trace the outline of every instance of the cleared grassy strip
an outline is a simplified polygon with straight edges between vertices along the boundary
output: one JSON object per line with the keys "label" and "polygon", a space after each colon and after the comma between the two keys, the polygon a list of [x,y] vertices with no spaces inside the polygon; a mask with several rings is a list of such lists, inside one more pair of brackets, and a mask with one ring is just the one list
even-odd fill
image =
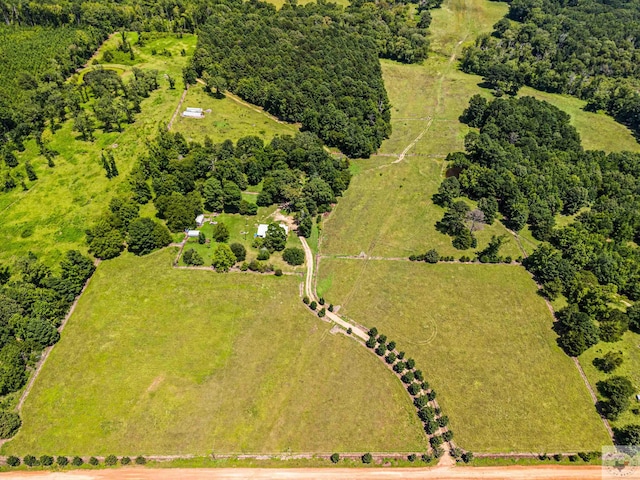
{"label": "cleared grassy strip", "polygon": [[556,344],[551,315],[527,272],[519,267],[495,265],[432,265],[389,261],[321,260],[319,293],[332,303],[342,305],[340,312],[368,326],[375,326],[414,358],[438,393],[438,399],[443,410],[450,418],[456,441],[464,448],[477,452],[529,452],[595,450],[611,442],[592,404],[587,390],[572,362]]}
{"label": "cleared grassy strip", "polygon": [[22,410],[23,426],[16,438],[3,446],[2,454],[199,454],[247,452],[418,451],[424,449],[425,439],[414,410],[400,384],[372,354],[342,335],[330,335],[329,325],[311,316],[297,296],[300,277],[245,274],[226,274],[170,268],[176,249],[166,249],[142,259],[128,255],[101,264],[81,300],[58,345],[54,348]]}
{"label": "cleared grassy strip", "polygon": [[275,135],[294,135],[299,129],[294,125],[277,122],[264,113],[260,112],[258,107],[247,107],[229,97],[219,98],[205,92],[203,86],[199,84],[190,88],[182,107],[197,107],[212,111],[205,113],[205,118],[201,119],[178,117],[172,128],[172,131],[181,132],[188,141],[194,141],[203,142],[205,136],[209,136],[215,143],[230,139],[235,142],[240,138],[250,135],[258,136],[266,142],[270,141]]}

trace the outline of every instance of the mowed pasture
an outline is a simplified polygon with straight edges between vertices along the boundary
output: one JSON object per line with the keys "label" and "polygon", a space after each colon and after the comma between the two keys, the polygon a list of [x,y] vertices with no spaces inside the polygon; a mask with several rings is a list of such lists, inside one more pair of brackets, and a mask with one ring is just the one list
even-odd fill
{"label": "mowed pasture", "polygon": [[240,138],[251,135],[260,137],[267,143],[276,135],[294,135],[298,130],[298,126],[278,121],[258,107],[247,104],[228,92],[224,97],[219,98],[214,94],[206,92],[203,85],[198,84],[191,87],[186,95],[182,110],[186,107],[197,107],[212,111],[205,113],[205,118],[187,118],[178,116],[171,130],[183,134],[188,141],[204,142],[206,135],[216,143],[229,139],[235,142]]}
{"label": "mowed pasture", "polygon": [[339,313],[369,327],[375,326],[416,362],[438,394],[438,400],[445,414],[449,416],[455,441],[463,448],[476,452],[544,452],[594,450],[611,443],[592,403],[587,389],[572,361],[556,344],[556,336],[551,329],[553,318],[527,272],[519,266],[442,264],[432,265],[399,261],[324,259],[320,262],[318,292],[330,302],[341,305]]}
{"label": "mowed pasture", "polygon": [[129,254],[100,264],[57,345],[53,349],[22,410],[23,425],[17,436],[2,447],[2,454],[127,455],[174,454],[324,452],[365,451],[424,451],[426,439],[411,403],[399,380],[372,354],[346,336],[329,334],[330,325],[311,315],[297,296],[302,277],[249,274],[219,274],[209,271],[170,268],[177,249],[169,248],[139,259]]}
{"label": "mowed pasture", "polygon": [[[39,178],[34,182],[27,182],[29,190],[23,191],[19,188],[0,195],[0,241],[4,247],[0,251],[0,261],[23,255],[30,250],[36,252],[46,263],[53,264],[69,249],[86,250],[85,231],[95,219],[107,209],[109,199],[115,194],[126,190],[126,176],[139,155],[145,152],[150,138],[154,137],[158,129],[168,122],[179,101],[181,89],[171,90],[164,74],[170,74],[177,78],[195,48],[196,39],[195,35],[185,35],[181,39],[171,35],[150,39],[143,48],[134,46],[136,57],[135,66],[144,69],[158,69],[160,88],[142,101],[142,112],[136,116],[135,124],[123,125],[123,131],[104,132],[99,128],[95,133],[95,142],[82,141],[73,129],[73,119],[68,119],[54,134],[48,128],[43,136],[51,148],[59,153],[54,159],[55,167],[49,169],[46,159],[40,155],[34,140],[26,141],[26,150],[18,155],[21,165],[30,160]],[[112,149],[121,176],[108,180],[99,157],[104,149]],[[97,56],[101,59],[101,52],[115,45],[115,35],[102,46]],[[173,56],[151,55],[151,49],[171,51]],[[132,68],[125,66],[124,75],[129,74]],[[179,55],[182,48],[186,50],[187,56]],[[130,38],[132,45],[136,39]]]}

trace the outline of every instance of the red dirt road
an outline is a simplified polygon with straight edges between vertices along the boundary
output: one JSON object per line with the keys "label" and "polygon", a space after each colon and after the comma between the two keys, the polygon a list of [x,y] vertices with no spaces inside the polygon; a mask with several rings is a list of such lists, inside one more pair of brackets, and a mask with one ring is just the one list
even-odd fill
{"label": "red dirt road", "polygon": [[[124,468],[104,470],[82,470],[59,472],[8,472],[0,474],[0,479],[5,478],[20,480],[113,480],[117,479],[136,480],[236,480],[246,479],[305,480],[363,479],[390,480],[402,479],[450,480],[504,480],[508,479],[523,480],[603,480],[602,468],[594,466],[552,466],[522,467],[518,466],[508,467],[398,468],[376,468],[372,469],[344,468],[259,469],[240,468],[198,469],[176,469]],[[626,476],[627,479],[640,479],[640,472],[634,475]]]}

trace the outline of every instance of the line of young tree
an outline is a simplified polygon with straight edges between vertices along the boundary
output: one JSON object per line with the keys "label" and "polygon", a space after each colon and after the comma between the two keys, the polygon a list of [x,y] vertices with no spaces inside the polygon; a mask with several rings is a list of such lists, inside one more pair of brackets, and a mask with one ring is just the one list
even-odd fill
{"label": "line of young tree", "polygon": [[[76,455],[70,459],[66,456],[60,456],[54,457],[50,455],[42,455],[38,457],[29,454],[24,456],[21,461],[19,457],[11,455],[7,457],[6,464],[10,467],[16,468],[23,464],[29,467],[49,467],[53,466],[64,467],[70,466],[75,467],[79,467],[85,464],[85,458]],[[115,466],[118,462],[124,466],[134,463],[137,465],[146,465],[147,459],[141,455],[132,460],[131,457],[125,456],[119,458],[114,455],[109,455],[104,458],[104,465],[109,466]],[[86,462],[92,466],[96,466],[100,465],[100,459],[91,455]]]}
{"label": "line of young tree", "polygon": [[638,39],[640,1],[606,2],[595,0],[582,0],[578,2],[565,2],[561,0],[512,0],[506,17],[497,23],[492,34],[479,37],[475,45],[465,50],[462,60],[462,68],[465,72],[478,74],[499,93],[515,94],[523,84],[548,92],[567,93],[587,100],[586,110],[603,110],[633,129],[636,133],[640,133],[640,93],[638,93],[640,69],[640,43]]}
{"label": "line of young tree", "polygon": [[456,447],[452,444],[453,432],[448,428],[449,418],[443,414],[435,402],[436,392],[425,379],[424,373],[416,367],[416,361],[412,358],[405,358],[405,352],[397,350],[396,341],[389,341],[386,335],[380,334],[374,326],[368,332],[369,337],[365,344],[387,363],[400,378],[412,398],[418,416],[429,439],[429,450],[422,459],[428,463],[431,459],[440,457],[445,453],[441,445],[445,442],[450,442],[450,451],[453,457],[467,463],[472,460],[473,454]]}
{"label": "line of young tree", "polygon": [[194,83],[197,76],[206,79],[208,86],[219,91],[224,86],[248,101],[287,121],[301,122],[304,129],[314,132],[328,145],[337,147],[349,157],[369,157],[391,133],[389,104],[381,73],[378,56],[409,62],[417,62],[425,59],[428,50],[427,29],[430,19],[428,10],[439,3],[421,2],[418,7],[419,14],[414,14],[413,8],[402,3],[377,3],[354,2],[345,10],[332,3],[319,2],[297,7],[292,1],[279,10],[267,2],[229,2],[212,10],[212,14],[199,32],[197,49],[190,65],[185,71],[185,83]]}
{"label": "line of young tree", "polygon": [[[60,336],[57,330],[77,295],[79,295],[85,283],[95,270],[93,260],[72,249],[66,253],[56,272],[38,260],[33,253],[17,259],[13,265],[0,265],[0,397],[19,391],[25,384],[28,378],[28,370],[35,365],[43,349],[56,343]],[[18,414],[12,411],[0,410],[0,438],[9,438],[13,436],[21,424]]]}

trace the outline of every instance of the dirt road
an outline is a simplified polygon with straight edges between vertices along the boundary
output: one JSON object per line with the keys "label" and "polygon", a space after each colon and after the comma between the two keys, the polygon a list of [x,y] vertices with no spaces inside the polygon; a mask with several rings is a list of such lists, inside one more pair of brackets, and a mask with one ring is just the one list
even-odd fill
{"label": "dirt road", "polygon": [[[0,478],[43,480],[113,480],[117,479],[138,480],[233,480],[247,479],[316,480],[351,479],[357,480],[370,479],[382,479],[469,480],[481,479],[486,480],[601,480],[603,476],[600,467],[588,466],[560,466],[551,465],[532,467],[464,467],[442,468],[391,468],[359,469],[355,468],[263,469],[231,468],[209,469],[170,469],[126,468],[103,470],[81,470],[61,472],[10,472],[0,474]],[[628,476],[624,478],[639,479],[640,476]]]}

